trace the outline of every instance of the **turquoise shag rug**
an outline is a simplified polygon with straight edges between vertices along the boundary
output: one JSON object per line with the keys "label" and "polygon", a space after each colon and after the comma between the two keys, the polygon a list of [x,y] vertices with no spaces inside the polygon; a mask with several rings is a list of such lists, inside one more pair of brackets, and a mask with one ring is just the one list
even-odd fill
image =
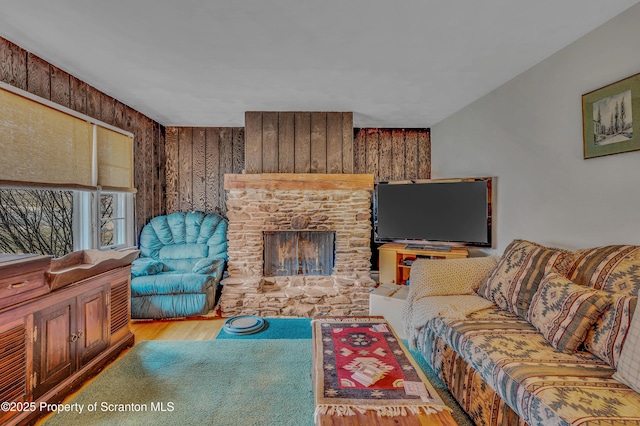
{"label": "turquoise shag rug", "polygon": [[57,413],[46,422],[46,426],[65,425],[207,425],[234,426],[287,425],[296,426],[313,425],[314,402],[311,378],[312,339],[284,340],[255,340],[173,341],[144,341],[137,345],[94,380],[71,401],[73,411]]}
{"label": "turquoise shag rug", "polygon": [[217,339],[312,339],[311,318],[264,318],[266,325],[264,329],[254,334],[236,335],[225,332],[224,327],[218,334]]}

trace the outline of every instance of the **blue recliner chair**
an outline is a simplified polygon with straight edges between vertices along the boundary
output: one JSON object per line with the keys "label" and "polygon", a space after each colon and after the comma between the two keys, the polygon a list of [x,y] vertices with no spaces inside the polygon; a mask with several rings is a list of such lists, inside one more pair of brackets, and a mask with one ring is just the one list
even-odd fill
{"label": "blue recliner chair", "polygon": [[179,212],[168,215],[155,217],[142,229],[139,243],[141,256],[132,263],[131,294],[131,317],[135,319],[155,319],[184,317],[207,314],[214,307],[218,285],[222,276],[227,258],[227,220],[220,215],[201,212]]}

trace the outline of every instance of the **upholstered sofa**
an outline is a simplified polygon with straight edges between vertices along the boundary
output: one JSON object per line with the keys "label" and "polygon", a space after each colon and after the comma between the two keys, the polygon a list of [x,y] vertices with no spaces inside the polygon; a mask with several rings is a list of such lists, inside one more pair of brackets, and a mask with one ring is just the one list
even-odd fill
{"label": "upholstered sofa", "polygon": [[473,421],[479,425],[640,425],[640,315],[634,315],[640,286],[640,246],[606,246],[572,252],[543,246],[523,240],[514,240],[500,258],[491,257],[448,260],[418,260],[412,265],[409,295],[404,306],[404,323],[410,345],[418,348]]}
{"label": "upholstered sofa", "polygon": [[194,211],[186,213],[180,212],[154,218],[142,229],[139,241],[140,257],[132,263],[131,296],[131,316],[135,319],[153,319],[186,317],[206,314],[214,308],[218,286],[224,270],[227,257],[227,220],[219,215]]}

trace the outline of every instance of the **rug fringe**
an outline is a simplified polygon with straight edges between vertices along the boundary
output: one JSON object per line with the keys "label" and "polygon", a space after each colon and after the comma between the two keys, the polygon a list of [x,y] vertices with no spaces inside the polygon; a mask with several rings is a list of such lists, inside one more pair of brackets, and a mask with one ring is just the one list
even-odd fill
{"label": "rug fringe", "polygon": [[375,411],[378,416],[383,417],[389,417],[406,416],[409,414],[417,415],[423,413],[427,415],[435,414],[448,408],[440,405],[423,405],[401,406],[376,406],[354,405],[343,405],[321,404],[316,406],[314,417],[317,421],[318,416],[327,414],[333,416],[351,416],[356,415],[355,410],[363,414],[369,411]]}

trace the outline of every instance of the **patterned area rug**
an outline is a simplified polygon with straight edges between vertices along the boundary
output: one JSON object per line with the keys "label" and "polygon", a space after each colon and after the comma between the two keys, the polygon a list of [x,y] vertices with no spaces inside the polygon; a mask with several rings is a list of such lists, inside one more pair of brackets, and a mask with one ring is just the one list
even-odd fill
{"label": "patterned area rug", "polygon": [[[372,409],[382,416],[392,416],[423,413],[429,414],[448,409],[412,358],[408,354],[401,342],[383,318],[363,317],[351,317],[347,318],[331,317],[314,319],[314,367],[316,414],[354,415],[356,410],[362,413]],[[357,373],[364,371],[370,375],[371,371],[378,372],[379,379],[367,386],[361,375]]]}

